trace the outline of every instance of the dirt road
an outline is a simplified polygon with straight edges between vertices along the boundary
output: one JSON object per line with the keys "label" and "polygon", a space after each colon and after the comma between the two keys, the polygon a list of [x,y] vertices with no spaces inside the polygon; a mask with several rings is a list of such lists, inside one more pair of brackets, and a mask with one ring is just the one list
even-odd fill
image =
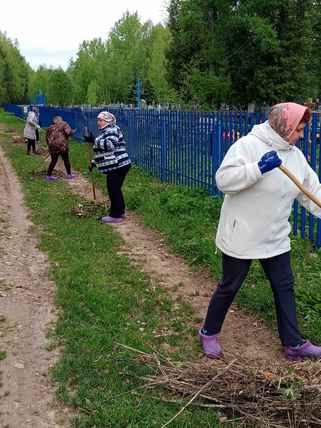
{"label": "dirt road", "polygon": [[15,174],[0,149],[0,275],[0,350],[1,354],[0,369],[0,427],[19,428],[66,427],[63,408],[58,408],[54,400],[54,391],[48,376],[48,371],[58,355],[53,351],[48,351],[49,342],[46,338],[50,325],[56,318],[54,303],[55,284],[48,280],[48,263],[45,255],[39,251],[32,224],[28,217],[28,213],[24,204],[21,189]]}

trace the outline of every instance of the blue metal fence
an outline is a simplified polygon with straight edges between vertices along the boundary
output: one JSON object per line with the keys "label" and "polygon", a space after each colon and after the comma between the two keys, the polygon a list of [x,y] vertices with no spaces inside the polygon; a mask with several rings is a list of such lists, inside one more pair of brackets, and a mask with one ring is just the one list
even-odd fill
{"label": "blue metal fence", "polygon": [[[97,133],[96,121],[97,115],[102,109],[107,109],[115,115],[127,141],[130,156],[134,163],[140,166],[153,175],[163,181],[192,188],[202,188],[212,195],[220,195],[215,183],[215,174],[228,148],[240,137],[247,134],[254,124],[260,123],[266,120],[266,115],[257,113],[237,112],[215,112],[211,113],[172,111],[116,109],[100,108],[57,108],[41,106],[40,111],[41,127],[48,127],[55,115],[60,115],[76,130],[75,138],[82,140],[85,125],[95,134]],[[299,145],[312,167],[320,178],[321,170],[320,143],[320,117],[319,113],[313,113],[310,127],[306,129],[304,138]],[[315,243],[317,247],[321,247],[321,221],[308,213],[295,202],[293,210],[293,233],[301,236],[302,240],[307,238]],[[23,106],[6,105],[5,109],[20,117],[25,117]]]}

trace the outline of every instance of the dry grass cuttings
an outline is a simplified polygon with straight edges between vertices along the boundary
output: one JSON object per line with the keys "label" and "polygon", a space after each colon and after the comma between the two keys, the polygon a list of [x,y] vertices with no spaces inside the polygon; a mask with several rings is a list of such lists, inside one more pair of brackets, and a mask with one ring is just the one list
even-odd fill
{"label": "dry grass cuttings", "polygon": [[24,138],[22,136],[18,135],[12,135],[12,143],[15,144],[24,144]]}
{"label": "dry grass cuttings", "polygon": [[84,203],[80,203],[75,207],[71,209],[72,214],[77,216],[78,217],[101,216],[106,210],[105,204],[94,202],[89,201]]}
{"label": "dry grass cuttings", "polygon": [[[139,351],[124,345],[119,345],[136,353],[136,360],[140,363],[148,366],[151,370],[152,374],[143,378],[144,389],[155,390],[156,399],[179,404],[183,407],[171,420],[164,424],[162,428],[167,427],[175,419],[190,405],[212,408],[225,415],[225,421],[237,420],[238,424],[245,426],[258,427],[270,427],[313,428],[321,426],[321,363],[308,361],[299,363],[289,363],[288,369],[274,368],[272,372],[257,368],[248,367],[247,363],[238,357],[231,361],[215,360],[211,364],[207,362],[193,363],[175,363],[155,353],[150,354]],[[171,392],[172,397],[164,396],[164,389]]]}
{"label": "dry grass cuttings", "polygon": [[[45,169],[43,170],[37,171],[33,170],[31,174],[32,176],[32,178],[45,178],[47,174],[47,170]],[[54,175],[61,178],[65,178],[66,175],[67,174],[57,169],[54,169]]]}
{"label": "dry grass cuttings", "polygon": [[41,147],[37,147],[36,154],[40,155],[45,157],[45,156],[49,155],[48,151],[49,150],[45,148],[40,146]]}

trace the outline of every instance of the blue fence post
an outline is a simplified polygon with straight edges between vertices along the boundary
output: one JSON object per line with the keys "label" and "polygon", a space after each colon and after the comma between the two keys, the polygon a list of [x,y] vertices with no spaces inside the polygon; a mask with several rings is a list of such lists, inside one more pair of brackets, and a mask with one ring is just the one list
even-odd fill
{"label": "blue fence post", "polygon": [[214,127],[214,134],[213,139],[214,141],[212,155],[212,182],[214,196],[219,194],[219,192],[216,185],[215,176],[216,172],[219,167],[220,163],[222,148],[222,140],[221,135],[222,131],[219,120],[217,122]]}
{"label": "blue fence post", "polygon": [[166,124],[163,116],[160,120],[160,177],[161,181],[165,181],[165,169],[166,149]]}

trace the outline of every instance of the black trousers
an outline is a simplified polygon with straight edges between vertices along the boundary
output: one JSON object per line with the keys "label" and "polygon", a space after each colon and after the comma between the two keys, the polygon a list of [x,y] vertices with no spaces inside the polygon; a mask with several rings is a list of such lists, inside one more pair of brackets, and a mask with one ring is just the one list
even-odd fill
{"label": "black trousers", "polygon": [[127,165],[125,166],[110,172],[106,175],[107,188],[110,201],[110,209],[109,214],[111,217],[118,218],[122,217],[125,213],[125,203],[122,191],[121,189],[127,174],[129,172],[131,165]]}
{"label": "black trousers", "polygon": [[[296,307],[294,291],[294,280],[290,260],[290,252],[282,254],[271,258],[259,260],[263,269],[271,285],[275,301],[278,329],[281,341],[284,346],[295,346],[303,343],[303,340],[299,332],[296,313]],[[218,334],[221,330],[226,314],[235,296],[245,279],[249,270],[252,260],[237,259],[222,253],[223,277],[212,297],[209,305],[204,327],[209,335]]]}
{"label": "black trousers", "polygon": [[32,150],[34,154],[36,150],[36,140],[34,139],[29,139],[28,137],[27,142],[27,151],[28,155],[31,151]]}
{"label": "black trousers", "polygon": [[67,174],[70,175],[71,173],[71,167],[69,159],[69,152],[67,151],[68,152],[63,152],[51,153],[51,161],[48,168],[47,175],[50,176],[51,176],[54,169],[57,163],[59,156],[63,159]]}

